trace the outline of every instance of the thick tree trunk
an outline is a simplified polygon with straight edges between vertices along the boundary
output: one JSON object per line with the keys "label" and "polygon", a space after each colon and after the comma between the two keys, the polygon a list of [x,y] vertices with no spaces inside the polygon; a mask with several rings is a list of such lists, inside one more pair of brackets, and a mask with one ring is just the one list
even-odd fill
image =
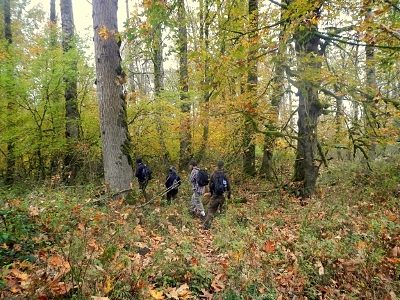
{"label": "thick tree trunk", "polygon": [[298,123],[298,136],[299,138],[297,146],[297,154],[294,172],[294,181],[303,181],[304,187],[304,197],[311,197],[314,193],[316,181],[318,176],[319,166],[317,158],[318,149],[317,148],[318,144],[317,131],[318,119],[322,112],[321,108],[318,104],[318,94],[315,88],[305,86],[303,91],[299,91]]}
{"label": "thick tree trunk", "polygon": [[[284,70],[283,66],[284,62],[283,60],[286,49],[286,44],[281,37],[284,33],[283,22],[280,27],[279,43],[279,47],[274,60],[275,70],[275,76],[273,80],[273,88],[272,97],[268,114],[268,120],[266,120],[265,125],[267,131],[276,131],[279,117],[279,110],[284,94]],[[273,155],[276,143],[276,136],[272,135],[267,132],[264,139],[264,148],[262,162],[259,172],[259,174],[263,176],[268,180],[272,181],[274,179],[273,164]],[[283,14],[283,8],[281,11],[281,15]]]}
{"label": "thick tree trunk", "polygon": [[111,190],[125,190],[131,187],[133,176],[133,168],[130,153],[130,138],[128,130],[125,98],[123,92],[123,85],[126,80],[126,76],[122,70],[120,52],[117,15],[118,5],[118,0],[92,0],[93,16],[94,36],[97,90],[99,109],[101,135],[105,182]]}
{"label": "thick tree trunk", "polygon": [[[153,36],[152,48],[153,52],[153,59],[154,79],[155,99],[159,98],[164,87],[164,79],[163,56],[162,29],[162,23],[150,22],[152,24],[156,24],[152,30],[154,31]],[[169,153],[165,143],[164,132],[162,124],[161,119],[157,113],[156,118],[157,125],[156,126],[158,134],[159,142],[161,150],[163,154],[163,165],[167,167],[169,164]],[[160,5],[159,1],[154,1],[152,5]]]}
{"label": "thick tree trunk", "polygon": [[188,84],[189,77],[188,72],[188,58],[187,35],[187,31],[185,19],[185,5],[184,0],[179,0],[178,15],[178,21],[180,25],[179,30],[179,42],[178,40],[179,48],[179,80],[182,117],[180,127],[180,159],[179,166],[181,170],[186,169],[192,156],[191,118],[190,114],[191,110],[191,105],[188,96],[189,85]]}
{"label": "thick tree trunk", "polygon": [[[5,184],[9,185],[13,184],[14,180],[15,164],[15,139],[11,137],[7,143],[7,148],[6,165],[7,165],[5,177]],[[4,0],[4,30],[6,42],[10,51],[11,51],[12,40],[11,19],[11,15],[10,0]],[[12,115],[14,111],[14,104],[11,90],[12,86],[8,86],[9,91],[9,96],[7,104],[7,123],[9,129],[13,127]],[[8,75],[12,77],[13,71],[10,64],[7,69],[11,73]]]}
{"label": "thick tree trunk", "polygon": [[[258,0],[249,0],[249,5],[248,12],[251,31],[252,32],[249,36],[249,44],[252,45],[249,51],[247,61],[249,70],[247,76],[247,92],[250,98],[256,97],[258,80],[258,75],[256,54],[258,50],[254,44],[257,37],[258,23]],[[253,139],[254,130],[252,117],[250,112],[245,116],[244,135],[244,139],[243,144],[245,148],[243,163],[243,170],[246,175],[254,176],[256,172],[255,163],[255,145]],[[250,106],[258,105],[253,101],[251,101]]]}
{"label": "thick tree trunk", "polygon": [[369,158],[374,159],[376,156],[376,131],[380,126],[380,125],[377,119],[377,106],[374,100],[375,96],[379,93],[376,77],[375,56],[375,38],[373,35],[371,28],[373,26],[374,18],[374,13],[371,7],[374,1],[372,0],[363,0],[363,9],[365,13],[365,26],[366,28],[365,37],[367,45],[365,49],[365,69],[367,98],[364,107],[365,124],[367,125],[366,132],[369,132]]}
{"label": "thick tree trunk", "polygon": [[67,58],[69,73],[64,78],[66,86],[65,89],[65,99],[66,135],[68,146],[68,152],[64,160],[66,175],[66,179],[70,180],[74,178],[79,168],[79,162],[73,159],[77,156],[74,153],[74,149],[80,135],[79,125],[80,123],[80,116],[77,99],[77,62],[73,55],[74,51],[76,51],[75,47],[74,32],[74,20],[72,2],[71,0],[61,0],[60,7],[61,5],[61,14],[63,38],[62,43],[63,51]]}
{"label": "thick tree trunk", "polygon": [[[317,25],[314,25],[309,28],[299,28],[295,35],[296,47],[298,55],[298,63],[297,70],[299,78],[297,84],[299,100],[298,113],[298,132],[297,155],[294,167],[294,172],[293,181],[303,181],[304,192],[303,197],[311,197],[314,193],[319,170],[318,155],[318,137],[317,133],[318,123],[318,119],[322,113],[323,105],[319,100],[317,87],[319,83],[319,75],[321,67],[321,63],[318,56],[323,54],[319,52],[320,39],[316,35]],[[307,12],[313,15],[318,15],[320,7],[316,7],[314,10]],[[312,74],[314,79],[310,81],[306,74]]]}
{"label": "thick tree trunk", "polygon": [[55,0],[51,0],[50,3],[50,19],[51,23],[55,25],[56,23],[56,11]]}

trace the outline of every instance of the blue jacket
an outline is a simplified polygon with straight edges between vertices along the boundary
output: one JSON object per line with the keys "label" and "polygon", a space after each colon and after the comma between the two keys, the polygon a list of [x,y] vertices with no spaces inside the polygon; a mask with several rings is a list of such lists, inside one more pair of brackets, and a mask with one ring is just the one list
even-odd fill
{"label": "blue jacket", "polygon": [[137,177],[139,182],[144,182],[145,180],[144,176],[143,178],[143,173],[144,165],[142,162],[137,168],[136,170],[135,177]]}

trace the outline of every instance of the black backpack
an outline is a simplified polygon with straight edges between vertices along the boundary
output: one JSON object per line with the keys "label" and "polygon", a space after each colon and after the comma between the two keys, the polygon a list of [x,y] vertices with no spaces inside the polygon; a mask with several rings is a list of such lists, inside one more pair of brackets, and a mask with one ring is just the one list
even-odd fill
{"label": "black backpack", "polygon": [[180,184],[178,180],[178,175],[175,173],[170,173],[167,179],[168,185],[170,185],[166,187],[171,188],[174,190],[177,190]]}
{"label": "black backpack", "polygon": [[197,179],[198,185],[202,187],[208,185],[209,181],[209,174],[204,170],[200,169],[198,173],[198,177]]}
{"label": "black backpack", "polygon": [[142,178],[147,181],[152,179],[152,171],[145,165],[144,164],[142,171]]}
{"label": "black backpack", "polygon": [[211,184],[211,190],[217,195],[223,195],[223,194],[227,189],[227,182],[225,178],[224,173],[218,172],[216,172],[215,175],[213,182]]}

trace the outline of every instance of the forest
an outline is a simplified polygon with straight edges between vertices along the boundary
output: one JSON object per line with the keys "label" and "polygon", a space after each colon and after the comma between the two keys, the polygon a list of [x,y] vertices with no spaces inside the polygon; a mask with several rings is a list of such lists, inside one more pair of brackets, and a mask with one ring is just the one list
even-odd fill
{"label": "forest", "polygon": [[[253,299],[305,300],[310,299],[400,299],[400,0],[394,0],[262,0],[92,0],[89,34],[76,31],[76,13],[84,0],[0,0],[0,131],[0,299],[228,299],[232,300]],[[201,219],[191,215],[189,210],[192,193],[189,163],[194,160],[211,175],[221,160],[232,184],[231,198],[225,197],[226,213],[216,215],[208,231],[203,228]],[[169,203],[165,198],[167,172],[173,165],[182,180],[177,199]],[[138,157],[153,171],[144,195],[135,174]],[[206,213],[213,198],[207,186],[202,198]]]}

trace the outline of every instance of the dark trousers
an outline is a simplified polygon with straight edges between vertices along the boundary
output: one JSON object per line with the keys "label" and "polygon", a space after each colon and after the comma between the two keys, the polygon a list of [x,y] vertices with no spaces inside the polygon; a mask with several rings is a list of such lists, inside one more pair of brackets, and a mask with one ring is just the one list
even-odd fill
{"label": "dark trousers", "polygon": [[204,224],[204,227],[208,228],[211,226],[211,222],[213,221],[215,213],[217,213],[218,209],[219,209],[221,214],[225,213],[225,199],[224,195],[219,195],[213,194],[210,200],[208,210]]}
{"label": "dark trousers", "polygon": [[146,181],[139,181],[139,189],[142,191],[143,195],[147,201],[146,187],[147,187],[148,180],[144,180]]}
{"label": "dark trousers", "polygon": [[166,195],[167,199],[167,203],[170,204],[171,202],[171,200],[173,200],[177,199],[177,195],[178,191],[177,189],[173,189],[169,191],[168,191]]}

